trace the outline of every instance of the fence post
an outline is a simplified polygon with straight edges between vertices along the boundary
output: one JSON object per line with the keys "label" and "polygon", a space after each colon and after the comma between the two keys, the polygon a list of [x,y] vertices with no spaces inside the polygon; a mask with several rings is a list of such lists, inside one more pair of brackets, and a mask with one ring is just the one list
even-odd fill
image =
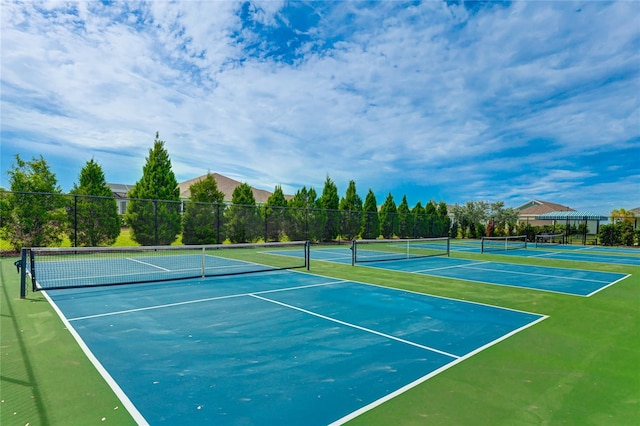
{"label": "fence post", "polygon": [[74,247],[78,247],[77,237],[78,231],[77,209],[77,199],[78,195],[74,193]]}

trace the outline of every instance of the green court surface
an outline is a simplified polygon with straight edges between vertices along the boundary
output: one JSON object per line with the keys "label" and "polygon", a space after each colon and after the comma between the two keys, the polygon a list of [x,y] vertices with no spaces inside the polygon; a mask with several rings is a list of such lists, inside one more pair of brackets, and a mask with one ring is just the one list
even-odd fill
{"label": "green court surface", "polygon": [[[489,425],[549,424],[635,425],[640,421],[640,347],[637,343],[640,335],[640,266],[593,264],[588,269],[632,275],[586,299],[562,294],[371,268],[361,268],[320,261],[311,263],[311,273],[342,279],[374,284],[547,315],[547,319],[490,347],[350,421],[354,425],[424,424]],[[18,277],[12,259],[3,259],[0,264],[2,321],[0,408],[2,425],[135,424],[124,407],[85,355],[41,293],[29,293],[24,301],[18,298]],[[517,263],[542,266],[583,269],[583,262],[533,258],[516,258]],[[455,253],[461,258],[514,262],[514,256]]]}

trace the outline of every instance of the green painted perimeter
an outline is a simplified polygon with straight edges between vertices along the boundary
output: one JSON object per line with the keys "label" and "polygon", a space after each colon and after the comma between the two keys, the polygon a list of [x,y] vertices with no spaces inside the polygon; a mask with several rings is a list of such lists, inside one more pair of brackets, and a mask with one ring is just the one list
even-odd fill
{"label": "green painted perimeter", "polygon": [[[606,425],[640,425],[640,267],[503,256],[454,253],[456,257],[625,273],[631,276],[589,298],[367,268],[312,261],[311,273],[399,288],[548,315],[548,319],[485,350],[351,421],[351,425],[532,425],[555,424]],[[133,424],[132,420],[41,295],[29,293],[26,300],[18,299],[18,278],[11,258],[1,260],[2,302],[1,425]]]}

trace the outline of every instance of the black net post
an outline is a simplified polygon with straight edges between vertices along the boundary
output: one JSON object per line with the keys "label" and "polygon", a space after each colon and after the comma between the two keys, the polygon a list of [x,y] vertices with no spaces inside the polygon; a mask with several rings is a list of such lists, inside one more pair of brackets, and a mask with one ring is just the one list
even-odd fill
{"label": "black net post", "polygon": [[26,286],[27,256],[28,248],[21,248],[21,257],[18,266],[19,271],[20,275],[20,298],[23,299],[26,297]]}

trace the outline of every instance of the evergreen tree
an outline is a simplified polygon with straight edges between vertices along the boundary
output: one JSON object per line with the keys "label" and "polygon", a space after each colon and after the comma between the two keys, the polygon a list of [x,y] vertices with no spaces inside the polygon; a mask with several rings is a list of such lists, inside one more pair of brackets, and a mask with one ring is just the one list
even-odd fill
{"label": "evergreen tree", "polygon": [[324,241],[331,241],[336,239],[339,233],[340,223],[339,203],[340,201],[336,184],[327,175],[322,194],[319,200],[319,206],[324,212],[326,219],[321,239]]}
{"label": "evergreen tree", "polygon": [[[449,236],[451,227],[451,219],[449,216],[446,203],[443,201],[441,201],[438,206],[438,215],[440,219],[441,229],[440,227],[440,232],[438,236]],[[454,237],[456,236],[451,236]]]}
{"label": "evergreen tree", "polygon": [[343,237],[348,240],[352,239],[358,236],[361,228],[362,218],[362,199],[357,194],[354,180],[350,181],[344,199],[343,197],[340,201],[339,207],[341,215],[341,232]]}
{"label": "evergreen tree", "polygon": [[74,196],[73,203],[68,210],[69,222],[69,237],[75,246],[87,246],[91,247],[114,244],[121,231],[121,222],[116,201],[111,190],[108,186],[101,166],[92,159],[85,164],[80,173],[79,183],[75,184],[71,192]]}
{"label": "evergreen tree", "polygon": [[160,134],[156,133],[154,144],[147,157],[142,176],[129,193],[130,200],[127,207],[126,222],[131,228],[132,238],[141,245],[169,245],[175,240],[180,231],[181,222],[180,213],[179,191],[177,182],[171,166],[170,158],[163,141],[158,138]]}
{"label": "evergreen tree", "polygon": [[425,237],[434,237],[438,235],[438,227],[439,217],[437,213],[437,206],[434,200],[430,200],[426,205],[424,209],[425,217]]}
{"label": "evergreen tree", "polygon": [[426,236],[427,230],[427,223],[425,211],[420,201],[418,202],[411,211],[414,225],[412,238],[421,238]]}
{"label": "evergreen tree", "polygon": [[370,188],[365,200],[363,208],[362,231],[361,236],[366,239],[376,239],[380,234],[380,224],[376,199],[373,192]]}
{"label": "evergreen tree", "polygon": [[381,207],[380,212],[381,229],[381,233],[383,237],[388,239],[398,234],[397,208],[395,202],[391,193],[389,193],[385,201]]}
{"label": "evergreen tree", "polygon": [[284,226],[285,222],[287,201],[280,185],[278,185],[271,196],[269,197],[263,210],[264,214],[265,232],[265,241],[281,241],[285,231]]}
{"label": "evergreen tree", "polygon": [[397,233],[400,238],[410,238],[413,234],[414,221],[409,208],[407,199],[405,194],[400,204],[397,209],[398,221],[398,229]]}
{"label": "evergreen tree", "polygon": [[292,241],[299,240],[318,240],[321,236],[324,224],[323,217],[318,206],[317,194],[315,189],[303,187],[302,189],[298,190],[294,196],[289,202],[287,228],[287,234]]}
{"label": "evergreen tree", "polygon": [[213,244],[220,243],[224,240],[223,225],[224,212],[225,207],[223,203],[224,199],[224,193],[218,190],[217,184],[215,178],[212,174],[207,173],[206,177],[190,186],[190,200],[186,203],[183,218],[183,231],[182,240],[184,244]]}
{"label": "evergreen tree", "polygon": [[241,243],[254,242],[260,237],[260,221],[254,195],[250,185],[247,183],[243,183],[235,188],[232,195],[232,205],[229,209],[226,217],[227,225],[227,235],[232,243]]}
{"label": "evergreen tree", "polygon": [[[11,195],[10,193],[4,203],[4,208],[8,216],[3,219],[3,224],[10,243],[14,250],[18,251],[23,247],[42,247],[60,244],[66,219],[64,208],[64,199],[61,195],[62,191],[58,185],[55,174],[51,171],[45,159],[41,156],[30,161],[24,161],[16,154],[14,163],[8,172]],[[35,193],[47,193],[47,195]]]}

